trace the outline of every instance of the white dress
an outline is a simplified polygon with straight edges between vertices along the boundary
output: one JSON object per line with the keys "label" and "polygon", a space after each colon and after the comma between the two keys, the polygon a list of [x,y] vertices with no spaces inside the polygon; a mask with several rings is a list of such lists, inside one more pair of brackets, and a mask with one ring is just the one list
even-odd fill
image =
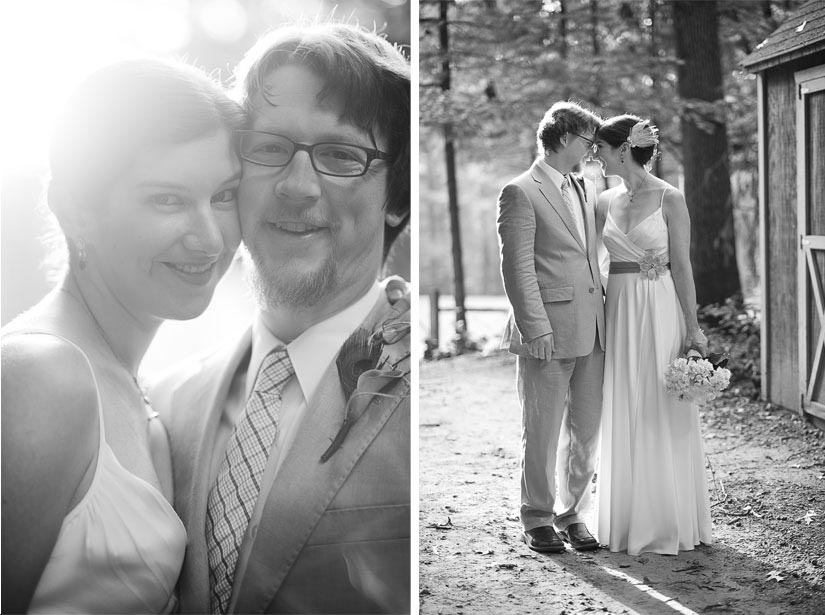
{"label": "white dress", "polygon": [[87,613],[169,613],[177,607],[175,588],[182,565],[187,538],[184,526],[170,504],[156,488],[123,467],[106,441],[102,410],[98,399],[99,434],[98,451],[95,472],[87,491],[79,502],[63,520],[55,545],[30,602],[28,613]]}
{"label": "white dress", "polygon": [[[638,273],[614,273],[609,275],[605,305],[607,338],[603,398],[602,437],[596,507],[598,540],[612,551],[626,551],[631,555],[647,552],[674,554],[711,541],[710,505],[698,411],[695,404],[674,400],[665,392],[663,374],[668,364],[680,354],[686,330],[683,314],[670,270],[666,268],[656,280]],[[638,262],[647,255],[663,256],[662,262],[669,262],[668,229],[660,207],[626,234],[617,227],[608,210],[602,238],[613,262]]]}

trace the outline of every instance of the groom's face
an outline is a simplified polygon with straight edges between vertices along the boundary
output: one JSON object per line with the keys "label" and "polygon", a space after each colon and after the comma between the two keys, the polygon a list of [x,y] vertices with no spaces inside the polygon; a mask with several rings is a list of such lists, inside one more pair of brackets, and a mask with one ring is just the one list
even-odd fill
{"label": "groom's face", "polygon": [[[286,166],[265,166],[244,160],[239,196],[240,220],[244,241],[254,264],[253,283],[266,305],[299,308],[316,308],[329,312],[338,311],[362,295],[375,280],[381,267],[387,192],[387,163],[382,160],[372,160],[364,176],[339,177],[321,173],[314,167],[331,163],[350,163],[335,152],[315,152],[314,166],[308,151],[296,150]],[[337,143],[387,151],[386,142],[379,135],[375,142],[364,131],[341,120],[342,101],[333,99],[319,100],[318,95],[324,84],[318,76],[301,66],[286,65],[274,69],[261,84],[269,92],[267,101],[254,100],[252,129],[282,136],[297,144]],[[260,145],[268,154],[275,147],[289,147],[274,143]]]}
{"label": "groom's face", "polygon": [[573,149],[573,156],[575,157],[578,164],[582,164],[592,153],[595,136],[595,131],[591,128],[583,129],[577,134],[571,134],[573,141],[572,145]]}

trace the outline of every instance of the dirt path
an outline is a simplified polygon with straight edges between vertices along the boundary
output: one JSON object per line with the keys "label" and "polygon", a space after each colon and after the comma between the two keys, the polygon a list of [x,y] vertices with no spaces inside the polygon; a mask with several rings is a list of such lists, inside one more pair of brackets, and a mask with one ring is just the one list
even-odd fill
{"label": "dirt path", "polygon": [[604,549],[586,555],[569,550],[560,556],[532,553],[518,538],[520,415],[515,392],[515,361],[509,354],[497,354],[491,357],[468,356],[420,365],[420,613],[542,613],[571,615],[579,613],[719,613],[825,615],[825,434],[793,415],[741,397],[722,398],[702,412],[707,453],[715,474],[716,492],[711,493],[715,545],[674,556],[613,554]]}

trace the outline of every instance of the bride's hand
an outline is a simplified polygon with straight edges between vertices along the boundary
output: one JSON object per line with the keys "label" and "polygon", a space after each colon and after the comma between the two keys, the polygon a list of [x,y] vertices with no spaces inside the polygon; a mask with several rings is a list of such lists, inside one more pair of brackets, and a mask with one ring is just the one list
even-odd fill
{"label": "bride's hand", "polygon": [[687,351],[693,348],[701,352],[703,357],[707,355],[708,347],[708,342],[706,337],[701,329],[697,328],[694,330],[688,331],[684,343],[684,349]]}

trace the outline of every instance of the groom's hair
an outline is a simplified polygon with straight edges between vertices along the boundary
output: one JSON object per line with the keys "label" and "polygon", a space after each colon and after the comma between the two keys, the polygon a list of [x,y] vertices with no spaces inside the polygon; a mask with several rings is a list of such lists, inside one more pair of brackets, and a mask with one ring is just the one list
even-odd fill
{"label": "groom's hair", "polygon": [[353,24],[329,22],[280,27],[267,34],[250,49],[238,67],[235,77],[236,97],[251,115],[262,101],[270,104],[270,93],[264,85],[266,76],[281,66],[292,65],[304,67],[319,77],[323,83],[318,102],[327,101],[341,105],[341,120],[367,133],[373,141],[379,136],[386,139],[388,152],[387,200],[384,204],[385,210],[404,221],[396,226],[384,225],[384,259],[395,240],[408,226],[410,214],[410,154],[411,94],[409,62],[402,51],[379,34]]}
{"label": "groom's hair", "polygon": [[554,103],[547,111],[539,124],[536,137],[539,154],[543,155],[549,151],[557,152],[562,148],[561,139],[566,133],[585,133],[597,130],[601,124],[601,119],[594,113],[571,101]]}

